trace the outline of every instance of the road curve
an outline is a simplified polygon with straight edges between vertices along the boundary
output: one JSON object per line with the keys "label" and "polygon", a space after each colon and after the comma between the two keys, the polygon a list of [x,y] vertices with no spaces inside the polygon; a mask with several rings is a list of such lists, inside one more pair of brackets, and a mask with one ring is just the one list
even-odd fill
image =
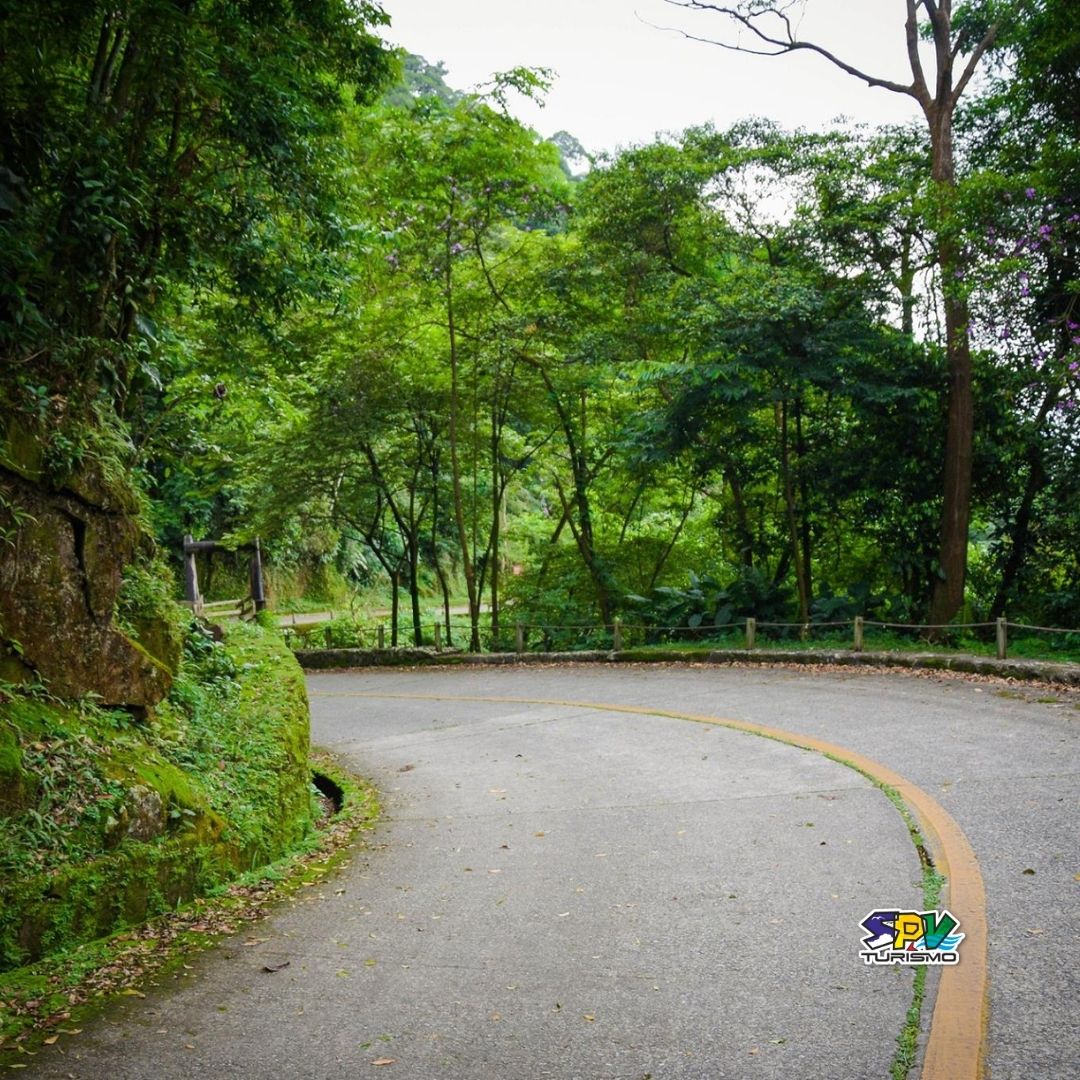
{"label": "road curve", "polygon": [[[823,756],[733,730],[686,722],[662,713],[681,712],[766,725],[835,744],[885,765],[942,806],[970,842],[986,882],[990,981],[987,1063],[993,1077],[1075,1077],[1080,1059],[1074,1016],[1080,996],[1069,956],[1077,942],[1080,861],[1075,833],[1080,752],[1080,715],[1066,694],[1044,702],[978,681],[794,671],[642,667],[384,671],[311,676],[314,737],[382,787],[387,811],[375,843],[335,879],[258,927],[258,942],[203,957],[175,984],[114,1011],[103,1022],[38,1059],[26,1075],[93,1077],[267,1076],[540,1077],[886,1077],[911,994],[910,971],[860,965],[858,921],[873,907],[920,905],[918,858],[895,808],[864,776]],[[601,707],[455,699],[467,697],[589,702]]]}

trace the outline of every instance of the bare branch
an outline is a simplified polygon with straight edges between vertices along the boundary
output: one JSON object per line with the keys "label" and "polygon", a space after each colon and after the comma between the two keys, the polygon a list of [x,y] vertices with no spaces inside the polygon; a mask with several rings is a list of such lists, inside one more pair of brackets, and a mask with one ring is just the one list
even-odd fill
{"label": "bare branch", "polygon": [[[936,36],[941,27],[942,13],[935,0],[914,0],[914,4],[909,0],[909,10],[915,10],[921,5],[926,12],[929,21]],[[951,11],[946,13],[951,15]]]}
{"label": "bare branch", "polygon": [[[919,99],[917,84],[905,85],[869,74],[840,58],[830,51],[815,43],[796,39],[789,19],[780,5],[747,15],[733,7],[709,3],[699,0],[666,0],[670,5],[691,10],[706,10],[725,16],[750,33],[766,48],[755,48],[695,36],[679,28],[668,27],[663,29],[673,30],[687,39],[715,45],[729,50],[755,55],[775,56],[800,51],[809,51],[821,56],[841,70],[873,87],[878,87]],[[785,36],[779,37],[767,31],[754,20],[761,15],[772,15],[784,24]]]}
{"label": "bare branch", "polygon": [[928,109],[931,103],[919,52],[919,42],[917,12],[920,0],[907,0],[907,18],[905,26],[906,42],[909,63],[913,76],[914,95],[924,110]]}
{"label": "bare branch", "polygon": [[979,62],[986,51],[993,43],[1000,27],[1000,21],[995,21],[990,27],[971,55],[965,68],[952,93],[952,105],[956,103],[973,76]]}

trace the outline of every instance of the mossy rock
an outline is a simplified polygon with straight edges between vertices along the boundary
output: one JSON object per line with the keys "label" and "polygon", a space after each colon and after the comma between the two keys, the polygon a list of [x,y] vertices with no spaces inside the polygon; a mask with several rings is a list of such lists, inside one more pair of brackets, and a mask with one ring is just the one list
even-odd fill
{"label": "mossy rock", "polygon": [[32,482],[39,482],[44,476],[44,447],[42,439],[23,427],[13,419],[8,419],[0,436],[0,466]]}
{"label": "mossy rock", "polygon": [[[199,705],[193,714],[170,701],[143,722],[132,722],[125,714],[65,707],[49,701],[18,699],[0,707],[0,770],[11,807],[3,835],[37,843],[31,817],[22,833],[17,830],[20,811],[38,806],[34,777],[27,772],[27,762],[56,763],[53,747],[63,747],[65,769],[95,768],[102,797],[84,795],[86,781],[80,778],[74,798],[87,805],[77,824],[64,831],[64,844],[78,843],[84,854],[76,860],[60,851],[44,868],[37,857],[12,865],[33,866],[0,881],[0,970],[18,967],[137,922],[223,884],[238,874],[294,851],[312,829],[308,710],[303,674],[277,634],[238,625],[224,645],[208,645],[206,672],[217,672],[217,681],[202,687],[187,672],[180,683]],[[84,762],[70,759],[82,747],[89,754]]]}

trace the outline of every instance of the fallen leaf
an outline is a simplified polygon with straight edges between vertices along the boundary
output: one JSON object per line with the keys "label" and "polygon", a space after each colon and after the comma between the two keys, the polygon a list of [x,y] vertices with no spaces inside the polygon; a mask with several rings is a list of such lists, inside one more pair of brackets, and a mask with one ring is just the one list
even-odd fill
{"label": "fallen leaf", "polygon": [[58,1035],[53,1035],[43,1040],[44,1045],[53,1045],[58,1041],[59,1037]]}
{"label": "fallen leaf", "polygon": [[[534,832],[534,836],[540,838],[545,837],[546,833],[542,831]],[[1077,877],[1080,878],[1080,875]]]}
{"label": "fallen leaf", "polygon": [[1034,876],[1036,872],[1033,868],[1025,868],[1022,872],[1023,875]]}
{"label": "fallen leaf", "polygon": [[372,1061],[371,1064],[374,1066],[387,1066],[396,1063],[396,1059],[386,1058],[380,1058]]}
{"label": "fallen leaf", "polygon": [[588,1022],[595,1022],[596,1017],[592,1014],[583,1014],[583,1018]]}
{"label": "fallen leaf", "polygon": [[133,996],[141,998],[145,998],[146,994],[130,987],[122,990],[121,993],[124,996]]}
{"label": "fallen leaf", "polygon": [[290,961],[286,961],[275,965],[265,965],[262,967],[262,971],[268,973],[274,973],[290,966]]}
{"label": "fallen leaf", "polygon": [[416,767],[412,764],[407,764],[396,770],[400,773],[411,771]]}

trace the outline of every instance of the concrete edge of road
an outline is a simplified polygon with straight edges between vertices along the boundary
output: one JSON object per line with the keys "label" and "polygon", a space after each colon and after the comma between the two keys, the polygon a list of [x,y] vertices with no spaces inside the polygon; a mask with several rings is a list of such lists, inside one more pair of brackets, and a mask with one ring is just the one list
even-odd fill
{"label": "concrete edge of road", "polygon": [[596,663],[743,664],[866,667],[891,667],[904,670],[957,672],[1080,688],[1080,664],[1025,660],[1001,660],[967,654],[867,652],[844,650],[781,650],[753,651],[734,649],[703,651],[654,649],[648,648],[614,651],[598,650],[573,652],[472,654],[456,651],[414,647],[390,649],[298,649],[295,654],[302,668],[310,671],[404,666],[533,665]]}

